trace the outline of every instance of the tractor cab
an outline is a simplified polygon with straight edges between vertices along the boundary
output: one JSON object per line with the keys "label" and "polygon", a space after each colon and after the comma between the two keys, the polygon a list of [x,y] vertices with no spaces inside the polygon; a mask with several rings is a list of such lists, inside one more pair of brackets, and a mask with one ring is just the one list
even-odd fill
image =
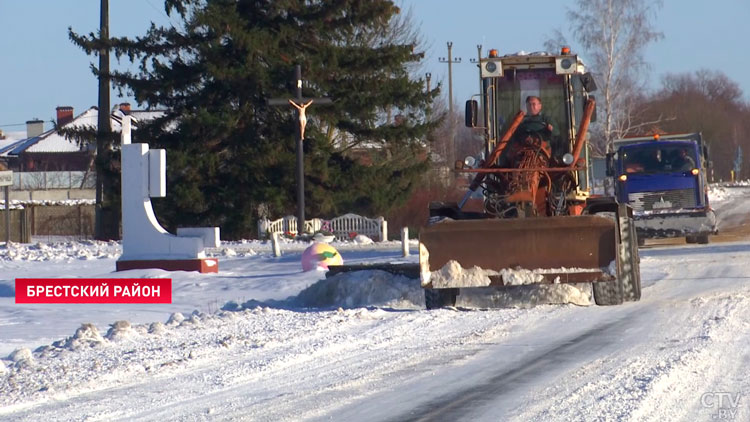
{"label": "tractor cab", "polygon": [[[567,49],[563,49],[559,55],[544,53],[522,53],[500,56],[492,49],[489,56],[481,59],[479,65],[482,91],[478,99],[468,100],[466,106],[466,125],[483,131],[485,142],[484,156],[493,160],[483,164],[496,168],[516,169],[533,167],[549,169],[544,175],[548,179],[540,186],[543,190],[533,192],[536,205],[532,210],[533,215],[554,213],[554,215],[568,214],[560,207],[550,208],[537,193],[552,194],[563,199],[567,209],[574,204],[579,209],[589,195],[590,178],[588,148],[584,148],[586,126],[596,118],[592,93],[596,88],[593,77],[587,73],[581,60]],[[512,203],[499,204],[496,193],[515,189],[507,186],[525,182],[511,178],[537,177],[530,173],[520,175],[500,171],[482,177],[482,182],[499,187],[485,192],[491,197],[486,210],[501,217],[508,215],[510,207],[518,209],[519,203],[512,198]],[[541,112],[535,116],[529,105],[530,99],[541,104]],[[592,110],[585,116],[587,103],[591,104]],[[482,185],[474,183],[473,190]],[[558,200],[555,205],[564,205]],[[543,153],[529,151],[535,149]],[[517,125],[510,130],[515,121]],[[527,140],[529,136],[536,139]]]}

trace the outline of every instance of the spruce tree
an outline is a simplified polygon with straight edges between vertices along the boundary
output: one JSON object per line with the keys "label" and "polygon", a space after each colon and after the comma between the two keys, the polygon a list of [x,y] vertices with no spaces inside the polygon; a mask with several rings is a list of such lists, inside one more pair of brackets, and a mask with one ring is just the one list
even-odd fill
{"label": "spruce tree", "polygon": [[[399,9],[389,0],[166,0],[164,10],[181,21],[177,28],[152,26],[145,35],[134,38],[111,38],[107,46],[119,58],[127,58],[140,66],[134,71],[111,71],[112,82],[126,92],[132,93],[139,104],[167,111],[162,118],[139,126],[134,140],[148,142],[152,148],[167,148],[168,197],[154,201],[159,219],[165,226],[220,225],[224,239],[254,236],[259,206],[264,205],[273,217],[295,213],[294,136],[297,126],[292,108],[268,107],[268,98],[292,96],[295,88],[292,80],[294,64],[302,64],[305,97],[330,97],[334,105],[308,109],[305,148],[307,215],[327,218],[347,211],[376,216],[404,200],[427,168],[425,135],[439,123],[429,111],[438,89],[425,93],[422,80],[410,76],[410,70],[424,57],[412,32],[405,31]],[[70,30],[71,40],[91,55],[103,46],[96,34],[80,35]],[[357,159],[352,152],[367,146],[367,160]]]}

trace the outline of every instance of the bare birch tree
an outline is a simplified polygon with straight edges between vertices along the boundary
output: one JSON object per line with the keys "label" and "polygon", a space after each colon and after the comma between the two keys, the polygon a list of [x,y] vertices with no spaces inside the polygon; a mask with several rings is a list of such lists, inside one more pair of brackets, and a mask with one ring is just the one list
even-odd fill
{"label": "bare birch tree", "polygon": [[[588,65],[596,76],[600,91],[597,96],[600,119],[592,129],[600,135],[597,147],[602,152],[611,150],[612,141],[637,131],[641,127],[649,125],[641,116],[637,116],[637,100],[644,92],[648,66],[644,59],[643,54],[648,44],[664,37],[651,23],[662,4],[661,0],[576,0],[576,10],[568,9],[567,16],[572,37],[582,48]],[[553,51],[559,49],[559,41],[565,39],[565,34],[558,30],[552,39],[546,43],[547,48]],[[655,116],[657,122],[662,116]]]}

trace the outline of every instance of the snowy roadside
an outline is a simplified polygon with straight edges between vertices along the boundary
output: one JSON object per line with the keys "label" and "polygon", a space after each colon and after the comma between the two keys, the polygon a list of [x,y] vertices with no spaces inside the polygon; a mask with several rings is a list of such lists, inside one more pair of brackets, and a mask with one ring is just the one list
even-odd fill
{"label": "snowy roadside", "polygon": [[[438,403],[461,403],[460,396],[474,410],[455,409],[471,420],[496,420],[496,415],[506,415],[508,420],[709,420],[716,410],[701,405],[701,395],[715,391],[750,392],[743,365],[750,356],[750,290],[746,277],[750,246],[744,243],[648,250],[643,254],[644,300],[619,307],[538,306],[530,309],[456,310],[422,311],[416,299],[400,297],[379,307],[320,310],[256,308],[172,316],[166,323],[134,324],[125,320],[97,333],[91,326],[57,343],[4,360],[0,375],[0,417],[4,420],[260,420],[410,420]],[[352,294],[328,298],[342,305]],[[748,418],[747,408],[739,409],[740,421]],[[487,377],[503,382],[488,385]],[[411,291],[406,284],[400,294]]]}
{"label": "snowy roadside", "polygon": [[[170,273],[158,270],[113,273],[119,243],[71,242],[0,246],[0,420],[125,420],[415,420],[432,410],[464,420],[496,420],[499,414],[510,420],[713,420],[718,410],[701,403],[702,394],[724,392],[743,395],[736,420],[750,420],[750,385],[743,375],[750,357],[750,276],[750,243],[740,242],[642,250],[643,300],[616,307],[541,305],[528,309],[457,310],[424,311],[423,294],[418,281],[377,272],[361,273],[356,277],[323,280],[323,272],[301,272],[300,255],[308,244],[284,241],[282,258],[273,258],[269,242],[226,242],[209,253],[220,258],[220,274]],[[174,302],[169,305],[14,305],[12,282],[15,277],[172,277]],[[349,264],[375,261],[416,262],[416,256],[400,257],[400,241],[375,244],[333,243]],[[712,188],[714,205],[741,213],[747,189]]]}
{"label": "snowy roadside", "polygon": [[[285,242],[282,248],[283,255],[277,258],[272,255],[270,242],[253,241],[235,242],[223,242],[220,248],[208,251],[209,255],[219,258],[220,273],[216,274],[205,274],[151,270],[114,271],[115,261],[122,251],[119,242],[77,241],[68,242],[0,245],[0,357],[6,356],[18,347],[34,348],[51,343],[71,334],[83,323],[93,323],[102,332],[116,320],[127,320],[135,324],[166,320],[171,313],[178,312],[189,314],[195,311],[210,313],[217,311],[230,301],[242,303],[252,299],[262,302],[274,300],[283,301],[325,277],[323,271],[302,272],[300,261],[301,252],[310,244],[299,242]],[[123,305],[105,304],[67,305],[40,304],[22,305],[14,303],[14,282],[16,278],[42,278],[46,277],[97,278],[171,278],[173,284],[172,303],[168,305]],[[374,261],[415,262],[416,256],[402,258],[400,242],[391,241],[377,244],[334,242],[346,261],[353,263]]]}

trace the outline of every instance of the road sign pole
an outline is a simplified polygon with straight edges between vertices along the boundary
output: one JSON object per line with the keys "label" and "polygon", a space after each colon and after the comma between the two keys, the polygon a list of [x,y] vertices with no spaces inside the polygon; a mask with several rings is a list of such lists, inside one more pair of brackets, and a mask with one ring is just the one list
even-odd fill
{"label": "road sign pole", "polygon": [[9,190],[9,186],[4,186],[5,211],[5,226],[6,238],[5,236],[6,248],[9,244],[10,240],[10,211]]}
{"label": "road sign pole", "polygon": [[5,170],[0,172],[0,186],[4,187],[5,215],[5,237],[6,247],[10,241],[10,206],[9,191],[10,187],[13,183],[13,172]]}

